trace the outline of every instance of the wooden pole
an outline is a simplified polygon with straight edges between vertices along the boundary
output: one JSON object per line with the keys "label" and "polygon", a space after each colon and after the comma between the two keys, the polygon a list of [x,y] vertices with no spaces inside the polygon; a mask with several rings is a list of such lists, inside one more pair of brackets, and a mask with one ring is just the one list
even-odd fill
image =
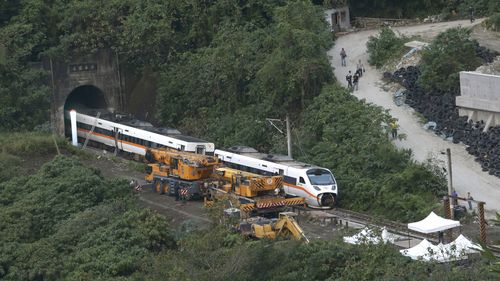
{"label": "wooden pole", "polygon": [[482,243],[486,244],[486,222],[484,212],[484,202],[478,202],[478,206],[480,223],[480,239]]}

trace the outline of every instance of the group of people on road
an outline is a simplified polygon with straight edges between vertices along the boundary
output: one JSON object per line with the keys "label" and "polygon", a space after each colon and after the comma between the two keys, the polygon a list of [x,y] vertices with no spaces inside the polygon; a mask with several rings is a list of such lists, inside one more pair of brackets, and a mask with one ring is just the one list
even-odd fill
{"label": "group of people on road", "polygon": [[[353,76],[352,71],[348,71],[348,73],[346,76],[347,85],[349,90],[353,91],[358,90],[358,88],[360,77],[362,77],[365,70],[363,63],[359,59],[357,66],[356,64],[356,69]],[[347,54],[344,48],[343,47],[340,53],[341,61],[341,65],[345,67],[347,66],[347,62],[346,60]]]}

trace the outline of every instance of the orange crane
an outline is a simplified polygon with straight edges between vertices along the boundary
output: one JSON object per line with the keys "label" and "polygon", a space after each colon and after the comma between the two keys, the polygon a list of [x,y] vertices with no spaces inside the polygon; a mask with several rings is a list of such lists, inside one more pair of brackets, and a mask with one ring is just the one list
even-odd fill
{"label": "orange crane", "polygon": [[305,204],[305,199],[301,197],[286,198],[283,186],[283,176],[265,176],[226,167],[220,167],[215,169],[214,179],[221,180],[224,184],[210,187],[210,194],[212,199],[216,199],[219,194],[230,194],[237,197],[240,203],[241,216],[245,218],[253,216],[257,214],[270,213],[278,213],[284,210],[288,206],[296,206]]}
{"label": "orange crane", "polygon": [[211,180],[215,167],[220,164],[217,157],[197,154],[165,148],[152,148],[146,150],[145,158],[151,163],[146,169],[147,173],[145,177],[146,181],[153,183],[156,191],[161,194],[177,195],[182,194],[185,199],[198,198],[203,198],[206,194],[207,186],[206,182]]}

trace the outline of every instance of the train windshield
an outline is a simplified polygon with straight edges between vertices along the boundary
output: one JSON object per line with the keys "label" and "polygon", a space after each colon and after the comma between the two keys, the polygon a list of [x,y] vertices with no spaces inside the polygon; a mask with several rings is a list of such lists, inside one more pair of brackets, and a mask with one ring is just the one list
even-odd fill
{"label": "train windshield", "polygon": [[312,185],[330,185],[335,184],[335,181],[330,171],[329,171],[325,169],[310,169],[307,171],[307,175]]}

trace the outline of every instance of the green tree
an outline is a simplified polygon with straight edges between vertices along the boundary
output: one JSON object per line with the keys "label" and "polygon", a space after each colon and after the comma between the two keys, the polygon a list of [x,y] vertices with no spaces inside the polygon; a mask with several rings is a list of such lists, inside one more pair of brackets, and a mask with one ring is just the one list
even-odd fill
{"label": "green tree", "polygon": [[408,40],[405,38],[399,38],[391,28],[383,27],[377,37],[371,35],[367,43],[367,51],[369,55],[368,62],[373,65],[379,68],[383,66],[392,59],[399,58],[402,54],[404,50],[404,43]]}
{"label": "green tree", "polygon": [[481,60],[476,55],[474,46],[474,42],[470,37],[471,30],[459,27],[450,29],[438,35],[434,41],[423,51],[421,65],[420,64],[421,75],[417,83],[426,89],[436,89],[447,92],[457,92],[459,87],[459,71],[468,71],[476,69],[481,64]]}

